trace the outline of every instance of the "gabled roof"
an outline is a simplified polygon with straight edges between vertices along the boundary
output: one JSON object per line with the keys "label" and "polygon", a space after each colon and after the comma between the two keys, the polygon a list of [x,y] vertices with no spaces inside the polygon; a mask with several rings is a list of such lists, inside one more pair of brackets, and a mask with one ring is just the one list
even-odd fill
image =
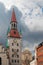
{"label": "gabled roof", "polygon": [[14,7],[13,9],[11,18],[11,22],[17,22],[16,17],[14,10]]}
{"label": "gabled roof", "polygon": [[16,30],[11,30],[8,35],[8,37],[20,38],[19,32]]}

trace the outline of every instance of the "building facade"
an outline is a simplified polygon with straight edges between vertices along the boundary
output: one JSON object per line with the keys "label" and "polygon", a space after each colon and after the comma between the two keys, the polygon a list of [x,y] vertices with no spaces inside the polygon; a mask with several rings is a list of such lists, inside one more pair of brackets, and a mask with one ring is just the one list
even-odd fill
{"label": "building facade", "polygon": [[37,65],[43,65],[43,42],[41,43],[40,43],[36,49],[36,55]]}
{"label": "building facade", "polygon": [[30,65],[37,65],[37,53],[36,48],[38,47],[35,47],[35,54],[32,58],[32,62],[31,60]]}
{"label": "building facade", "polygon": [[32,60],[32,56],[31,52],[27,49],[25,49],[22,53],[21,59],[22,63],[22,65],[30,65],[30,61]]}
{"label": "building facade", "polygon": [[0,46],[0,65],[9,65],[9,59],[8,59],[6,54],[5,49],[1,44]]}
{"label": "building facade", "polygon": [[9,53],[10,65],[21,65],[21,38],[17,28],[17,22],[14,10],[14,8],[12,12],[11,23],[10,21],[11,27],[9,34],[8,32],[8,37],[9,49]]}

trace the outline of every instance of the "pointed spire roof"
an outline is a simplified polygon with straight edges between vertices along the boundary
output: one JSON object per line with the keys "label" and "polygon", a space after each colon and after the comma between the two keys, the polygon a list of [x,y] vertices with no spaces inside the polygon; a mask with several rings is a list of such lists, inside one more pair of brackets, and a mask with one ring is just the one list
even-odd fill
{"label": "pointed spire roof", "polygon": [[13,9],[11,18],[11,22],[17,22],[16,17],[14,10],[14,7]]}
{"label": "pointed spire roof", "polygon": [[[20,33],[19,35],[18,29],[10,29],[10,32],[8,33],[8,37],[20,38],[21,38]],[[13,8],[11,20],[11,22],[15,22],[17,24],[16,16],[15,15],[14,8]],[[9,32],[9,29],[8,30]]]}

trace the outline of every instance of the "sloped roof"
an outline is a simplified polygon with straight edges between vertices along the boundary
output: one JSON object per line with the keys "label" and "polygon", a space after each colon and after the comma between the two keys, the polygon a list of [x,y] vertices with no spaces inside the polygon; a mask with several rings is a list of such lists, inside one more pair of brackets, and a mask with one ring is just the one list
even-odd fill
{"label": "sloped roof", "polygon": [[16,30],[11,30],[8,35],[8,37],[11,37],[20,38],[19,32]]}
{"label": "sloped roof", "polygon": [[13,8],[11,19],[11,22],[17,22],[16,17],[14,10]]}

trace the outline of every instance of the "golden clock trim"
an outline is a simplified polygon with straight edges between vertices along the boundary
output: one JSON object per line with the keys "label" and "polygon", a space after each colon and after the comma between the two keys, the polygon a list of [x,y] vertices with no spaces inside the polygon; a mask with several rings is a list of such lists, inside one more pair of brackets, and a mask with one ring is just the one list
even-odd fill
{"label": "golden clock trim", "polygon": [[17,40],[13,40],[14,43],[17,43]]}

